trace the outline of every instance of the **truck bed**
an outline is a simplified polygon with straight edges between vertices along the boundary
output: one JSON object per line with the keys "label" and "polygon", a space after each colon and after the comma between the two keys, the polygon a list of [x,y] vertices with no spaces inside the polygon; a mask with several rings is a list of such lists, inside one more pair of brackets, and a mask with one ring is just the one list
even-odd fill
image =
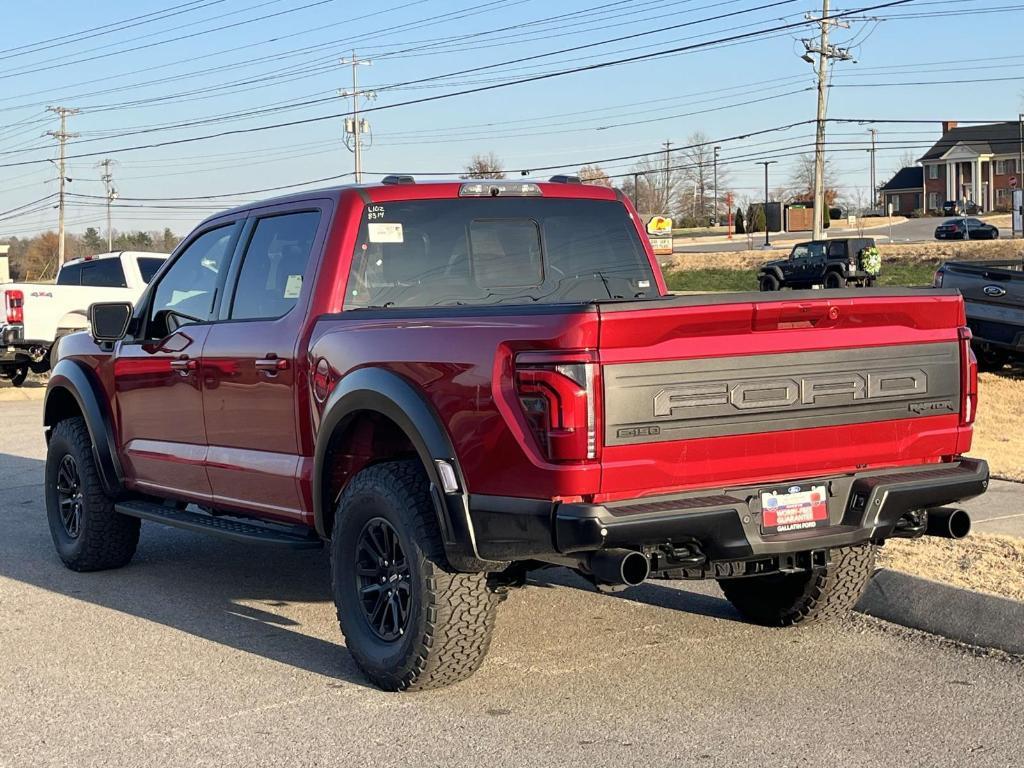
{"label": "truck bed", "polygon": [[[550,305],[363,310],[321,317],[311,339],[311,356],[346,362],[338,376],[363,366],[389,366],[423,390],[445,423],[460,425],[451,433],[470,488],[474,493],[548,498],[585,496],[603,501],[741,482],[783,481],[790,478],[941,461],[969,448],[971,428],[960,424],[962,303],[954,290],[881,289],[869,292],[854,290],[716,294]],[[598,412],[600,460],[569,465],[548,462],[534,450],[509,378],[521,350],[596,350],[600,373]],[[529,489],[518,478],[531,476]]]}

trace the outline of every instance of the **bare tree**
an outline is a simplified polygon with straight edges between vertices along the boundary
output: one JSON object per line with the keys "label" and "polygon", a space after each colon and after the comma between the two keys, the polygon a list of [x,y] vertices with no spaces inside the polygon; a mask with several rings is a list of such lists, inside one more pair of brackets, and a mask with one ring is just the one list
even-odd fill
{"label": "bare tree", "polygon": [[[796,165],[790,180],[791,194],[794,199],[802,201],[809,201],[814,199],[814,184],[815,162],[813,154],[804,154],[797,158]],[[838,194],[835,183],[835,169],[830,157],[826,156],[824,178],[825,205],[829,206],[833,205]]]}
{"label": "bare tree", "polygon": [[505,174],[502,169],[503,163],[499,157],[492,151],[486,154],[477,153],[473,155],[470,161],[465,167],[465,174],[461,178],[474,179],[505,179]]}
{"label": "bare tree", "polygon": [[578,170],[577,175],[583,183],[611,188],[613,184],[607,173],[598,165],[585,165]]}
{"label": "bare tree", "polygon": [[[715,182],[716,170],[714,144],[703,131],[696,131],[688,136],[686,140],[688,148],[682,151],[682,171],[687,191],[692,197],[692,209],[694,217],[703,223],[707,223],[713,213],[721,209],[721,202],[730,184],[730,179],[727,167],[719,163],[717,170],[717,186]],[[716,190],[718,195],[717,206],[715,198]]]}
{"label": "bare tree", "polygon": [[675,216],[685,212],[684,204],[687,200],[684,194],[684,180],[681,170],[674,164],[670,155],[666,160],[664,152],[642,158],[632,167],[622,186],[623,190],[630,198],[639,212],[644,215],[665,214]]}

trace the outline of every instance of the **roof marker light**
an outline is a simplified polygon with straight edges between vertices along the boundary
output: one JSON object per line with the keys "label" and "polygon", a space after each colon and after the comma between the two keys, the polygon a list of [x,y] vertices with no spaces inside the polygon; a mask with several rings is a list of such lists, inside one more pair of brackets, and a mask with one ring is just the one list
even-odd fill
{"label": "roof marker light", "polygon": [[460,197],[539,196],[543,194],[541,189],[536,183],[524,182],[474,182],[460,185]]}

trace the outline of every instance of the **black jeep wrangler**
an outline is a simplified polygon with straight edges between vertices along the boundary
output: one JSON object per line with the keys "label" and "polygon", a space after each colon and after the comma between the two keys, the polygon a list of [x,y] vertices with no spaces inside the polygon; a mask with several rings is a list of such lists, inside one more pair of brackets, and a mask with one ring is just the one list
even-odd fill
{"label": "black jeep wrangler", "polygon": [[860,287],[873,285],[877,279],[880,271],[880,258],[873,238],[839,238],[805,242],[795,245],[787,259],[773,260],[760,267],[758,274],[760,291],[774,291],[784,287],[795,288],[809,288],[820,284],[827,288],[840,288],[852,285]]}

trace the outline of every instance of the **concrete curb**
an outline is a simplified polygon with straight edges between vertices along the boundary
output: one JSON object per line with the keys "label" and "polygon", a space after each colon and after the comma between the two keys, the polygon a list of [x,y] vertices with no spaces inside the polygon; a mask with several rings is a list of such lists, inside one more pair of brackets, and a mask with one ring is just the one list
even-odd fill
{"label": "concrete curb", "polygon": [[1024,603],[960,588],[886,569],[880,569],[874,574],[856,608],[860,612],[904,626],[928,632],[971,645],[998,649],[1011,653],[1024,655]]}

